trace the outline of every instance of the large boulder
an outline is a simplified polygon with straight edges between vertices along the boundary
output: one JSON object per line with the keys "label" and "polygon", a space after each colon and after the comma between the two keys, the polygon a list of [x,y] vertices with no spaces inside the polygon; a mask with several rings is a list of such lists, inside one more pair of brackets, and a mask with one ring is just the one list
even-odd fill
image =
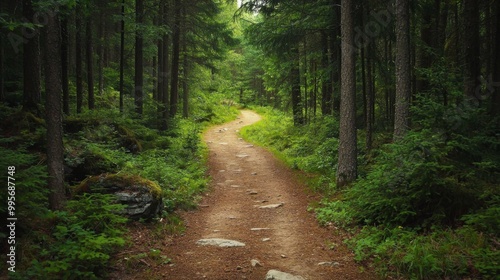
{"label": "large boulder", "polygon": [[159,185],[152,181],[136,175],[108,174],[107,173],[96,176],[89,177],[83,181],[74,189],[74,193],[78,194],[86,192],[93,193],[114,194],[117,198],[117,202],[126,205],[123,214],[132,219],[150,219],[156,217],[161,211],[163,206],[162,199],[162,191]]}

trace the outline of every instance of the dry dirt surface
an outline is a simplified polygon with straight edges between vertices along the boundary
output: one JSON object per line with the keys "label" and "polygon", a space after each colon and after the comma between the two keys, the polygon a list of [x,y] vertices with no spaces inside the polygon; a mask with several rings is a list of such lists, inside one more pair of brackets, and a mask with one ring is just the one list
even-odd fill
{"label": "dry dirt surface", "polygon": [[[151,229],[139,227],[131,234],[145,253],[151,248],[156,248],[171,259],[171,263],[159,264],[143,261],[144,265],[131,269],[115,268],[112,279],[170,279],[176,280],[211,279],[265,279],[269,270],[277,270],[308,279],[375,279],[374,274],[368,269],[353,261],[353,255],[342,242],[343,238],[333,226],[328,228],[319,226],[312,213],[307,211],[308,205],[319,198],[307,189],[299,180],[296,173],[285,166],[269,152],[242,140],[238,134],[239,128],[260,121],[260,116],[252,111],[243,110],[239,118],[232,122],[209,129],[203,137],[209,148],[209,171],[212,179],[209,190],[203,197],[197,210],[184,212],[181,216],[186,225],[186,230],[182,235],[143,240],[151,235]],[[243,247],[221,247],[197,244],[198,240],[212,238],[222,238],[245,243]]]}

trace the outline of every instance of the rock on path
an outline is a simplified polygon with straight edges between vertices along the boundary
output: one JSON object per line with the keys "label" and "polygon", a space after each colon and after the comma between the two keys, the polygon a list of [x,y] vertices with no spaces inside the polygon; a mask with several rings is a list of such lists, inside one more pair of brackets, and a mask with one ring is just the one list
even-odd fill
{"label": "rock on path", "polygon": [[226,239],[216,238],[211,238],[209,239],[200,239],[195,243],[199,245],[208,246],[229,247],[242,247],[246,244],[238,241]]}
{"label": "rock on path", "polygon": [[300,276],[297,276],[287,273],[276,270],[269,270],[267,274],[265,280],[304,280],[304,278]]}

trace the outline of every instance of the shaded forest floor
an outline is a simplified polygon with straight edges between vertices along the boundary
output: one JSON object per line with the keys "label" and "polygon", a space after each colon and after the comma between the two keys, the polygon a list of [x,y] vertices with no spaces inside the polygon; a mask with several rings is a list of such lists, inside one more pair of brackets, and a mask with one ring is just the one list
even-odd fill
{"label": "shaded forest floor", "polygon": [[[280,162],[269,152],[259,147],[255,147],[239,138],[238,132],[241,127],[260,121],[260,116],[251,111],[242,111],[240,118],[230,123],[210,128],[205,134],[205,140],[209,148],[209,171],[212,179],[209,192],[204,195],[197,210],[179,213],[185,225],[185,232],[171,235],[167,232],[177,232],[183,228],[180,221],[160,221],[164,226],[136,223],[129,233],[133,245],[116,255],[111,279],[263,279],[271,268],[309,279],[373,279],[373,273],[353,260],[353,255],[342,242],[345,236],[337,229],[320,227],[315,219],[313,214],[307,211],[308,204],[318,199],[301,183],[296,174]],[[223,238],[245,243],[244,247],[223,248],[219,247],[197,245],[198,239]],[[260,208],[274,204],[282,204],[276,208]],[[251,260],[257,260],[260,264],[252,264]]]}

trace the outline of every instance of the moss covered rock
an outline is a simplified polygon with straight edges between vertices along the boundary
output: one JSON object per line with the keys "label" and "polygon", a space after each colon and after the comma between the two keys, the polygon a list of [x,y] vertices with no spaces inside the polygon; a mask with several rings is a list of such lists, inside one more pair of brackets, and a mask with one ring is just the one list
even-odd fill
{"label": "moss covered rock", "polygon": [[74,194],[80,194],[86,192],[94,193],[115,194],[118,202],[127,206],[124,211],[125,215],[132,219],[150,219],[155,217],[161,212],[163,204],[162,201],[162,191],[160,186],[154,182],[136,175],[110,174],[107,173],[96,176],[89,177],[76,186],[74,190]]}

